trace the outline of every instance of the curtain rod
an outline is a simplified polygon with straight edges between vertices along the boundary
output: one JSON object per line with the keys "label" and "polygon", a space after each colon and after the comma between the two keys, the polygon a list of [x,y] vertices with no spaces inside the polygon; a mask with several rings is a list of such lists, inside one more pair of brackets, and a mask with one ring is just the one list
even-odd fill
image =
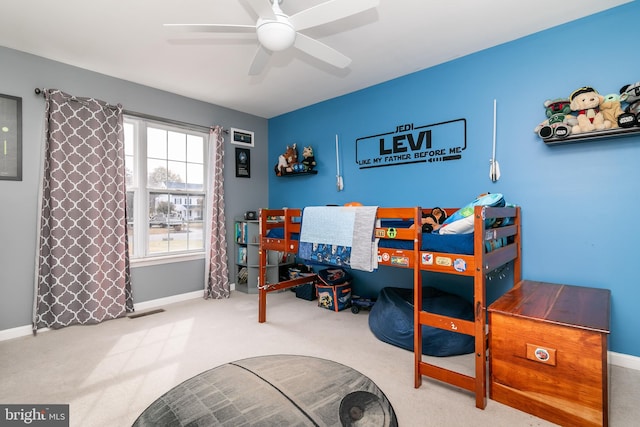
{"label": "curtain rod", "polygon": [[[123,110],[123,113],[129,115],[134,116],[138,118],[156,121],[173,125],[187,127],[207,133],[210,131],[211,127],[195,124],[178,121],[159,117],[137,112],[132,111],[128,110]],[[44,89],[37,87],[34,90],[35,94],[44,96]],[[229,131],[227,129],[223,129],[223,134],[229,134]]]}

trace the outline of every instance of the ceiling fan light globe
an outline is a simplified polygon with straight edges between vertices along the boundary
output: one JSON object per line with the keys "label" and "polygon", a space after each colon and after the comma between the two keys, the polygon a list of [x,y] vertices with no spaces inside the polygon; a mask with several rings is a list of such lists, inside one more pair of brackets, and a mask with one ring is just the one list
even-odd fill
{"label": "ceiling fan light globe", "polygon": [[296,34],[295,29],[288,22],[274,21],[269,22],[265,22],[258,26],[257,27],[257,36],[260,43],[267,49],[273,51],[282,51],[294,45]]}

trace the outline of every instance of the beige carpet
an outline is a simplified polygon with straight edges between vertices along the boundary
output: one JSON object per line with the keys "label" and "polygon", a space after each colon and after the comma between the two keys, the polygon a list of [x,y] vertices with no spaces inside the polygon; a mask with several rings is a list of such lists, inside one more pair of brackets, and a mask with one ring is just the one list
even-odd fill
{"label": "beige carpet", "polygon": [[[45,403],[70,403],[70,426],[131,426],[141,413],[167,391],[202,372],[238,360],[260,356],[282,354],[310,356],[330,360],[353,368],[373,381],[389,399],[401,427],[447,426],[550,426],[548,422],[490,400],[484,410],[475,409],[475,400],[471,393],[424,378],[421,388],[413,388],[413,353],[384,343],[376,339],[369,330],[367,320],[368,310],[355,315],[347,310],[337,313],[316,307],[316,303],[296,298],[294,293],[286,291],[268,296],[267,324],[257,324],[257,296],[234,292],[228,300],[192,300],[167,306],[163,312],[133,319],[123,318],[92,326],[75,326],[12,340],[0,342],[0,402],[4,404]],[[634,426],[640,417],[640,372],[613,366],[610,375],[611,383],[610,426],[615,427]],[[437,359],[438,363],[469,373],[472,368],[472,355]]]}

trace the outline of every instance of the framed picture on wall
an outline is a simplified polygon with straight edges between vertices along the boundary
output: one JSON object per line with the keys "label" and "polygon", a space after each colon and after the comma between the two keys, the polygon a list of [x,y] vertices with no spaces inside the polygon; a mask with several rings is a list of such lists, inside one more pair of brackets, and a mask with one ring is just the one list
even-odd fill
{"label": "framed picture on wall", "polygon": [[22,121],[21,98],[8,95],[0,94],[0,180],[9,180],[22,181]]}
{"label": "framed picture on wall", "polygon": [[233,128],[230,129],[231,135],[231,143],[234,144],[252,147],[254,146],[254,132]]}
{"label": "framed picture on wall", "polygon": [[235,148],[235,163],[236,177],[250,178],[250,150],[243,148]]}

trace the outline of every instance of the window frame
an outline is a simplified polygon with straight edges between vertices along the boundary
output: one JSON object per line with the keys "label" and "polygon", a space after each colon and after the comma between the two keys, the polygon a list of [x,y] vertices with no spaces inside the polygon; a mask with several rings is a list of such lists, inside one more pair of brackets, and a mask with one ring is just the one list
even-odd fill
{"label": "window frame", "polygon": [[[209,166],[208,161],[209,135],[202,127],[138,115],[124,112],[123,123],[132,125],[134,134],[132,183],[126,185],[127,198],[129,201],[129,193],[133,194],[133,213],[127,215],[127,223],[131,219],[134,224],[144,224],[139,227],[129,227],[128,231],[130,242],[143,242],[135,245],[134,252],[130,252],[130,263],[132,267],[146,266],[201,259],[205,258],[207,228],[210,226],[206,222],[206,204],[210,198],[207,180]],[[149,201],[151,195],[163,190],[149,187],[148,183],[147,131],[148,126],[170,132],[178,132],[203,138],[203,186],[201,191],[170,189],[166,189],[167,194],[176,195],[180,197],[203,197],[202,230],[202,247],[197,249],[190,249],[172,252],[150,253],[149,248]],[[130,156],[125,152],[125,158]]]}

